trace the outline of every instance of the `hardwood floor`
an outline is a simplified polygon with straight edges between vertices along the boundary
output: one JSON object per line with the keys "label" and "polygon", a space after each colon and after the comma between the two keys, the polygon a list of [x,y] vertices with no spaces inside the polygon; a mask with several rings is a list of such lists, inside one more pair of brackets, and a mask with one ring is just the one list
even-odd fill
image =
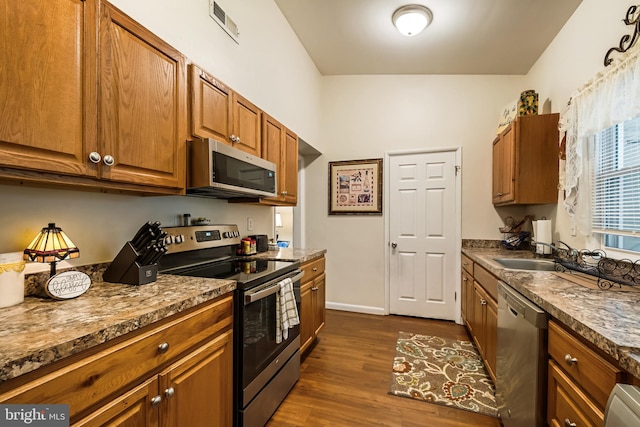
{"label": "hardwood floor", "polygon": [[413,332],[462,339],[469,339],[464,327],[454,323],[397,316],[382,316],[327,310],[326,324],[319,337],[317,344],[302,363],[300,379],[272,418],[266,427],[319,426],[391,426],[414,427],[422,426],[441,427],[471,426],[484,427],[501,427],[501,422],[495,418],[406,398],[389,395],[388,390],[398,331]]}

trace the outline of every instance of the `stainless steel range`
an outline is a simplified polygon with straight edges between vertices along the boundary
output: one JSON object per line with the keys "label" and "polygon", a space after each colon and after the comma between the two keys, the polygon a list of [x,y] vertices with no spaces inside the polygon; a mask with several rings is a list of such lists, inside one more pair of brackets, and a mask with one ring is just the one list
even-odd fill
{"label": "stainless steel range", "polygon": [[257,427],[264,426],[298,379],[300,371],[300,341],[298,324],[289,329],[287,334],[277,333],[277,309],[282,281],[286,278],[292,279],[296,303],[299,311],[300,297],[300,280],[303,274],[297,262],[260,260],[236,255],[236,249],[240,243],[240,235],[236,225],[208,225],[202,226],[163,228],[167,233],[168,252],[159,263],[159,273],[235,280],[237,284],[234,300],[234,426]]}

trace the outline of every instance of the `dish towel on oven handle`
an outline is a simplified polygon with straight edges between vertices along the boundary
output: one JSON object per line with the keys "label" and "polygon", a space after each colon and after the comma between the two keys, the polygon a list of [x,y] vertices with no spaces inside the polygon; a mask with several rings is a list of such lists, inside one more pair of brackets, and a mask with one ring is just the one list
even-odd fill
{"label": "dish towel on oven handle", "polygon": [[276,296],[276,343],[280,343],[284,340],[288,340],[288,329],[300,324],[293,287],[293,282],[289,277],[279,282],[280,289]]}

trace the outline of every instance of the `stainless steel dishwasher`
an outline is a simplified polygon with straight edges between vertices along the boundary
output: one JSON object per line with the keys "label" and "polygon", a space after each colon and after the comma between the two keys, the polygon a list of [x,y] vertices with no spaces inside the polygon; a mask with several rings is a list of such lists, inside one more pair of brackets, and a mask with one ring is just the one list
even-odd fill
{"label": "stainless steel dishwasher", "polygon": [[546,386],[547,334],[548,316],[545,312],[504,282],[498,282],[498,317],[496,379],[496,397],[498,408],[504,427],[537,427],[546,426]]}

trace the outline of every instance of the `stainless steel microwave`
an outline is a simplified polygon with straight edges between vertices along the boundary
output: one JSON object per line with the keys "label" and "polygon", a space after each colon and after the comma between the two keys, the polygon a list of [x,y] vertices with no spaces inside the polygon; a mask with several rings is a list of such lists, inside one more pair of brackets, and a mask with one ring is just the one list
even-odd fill
{"label": "stainless steel microwave", "polygon": [[232,198],[239,198],[274,197],[276,193],[276,164],[240,150],[222,142],[210,138],[190,141],[188,145],[187,195],[227,199]]}

